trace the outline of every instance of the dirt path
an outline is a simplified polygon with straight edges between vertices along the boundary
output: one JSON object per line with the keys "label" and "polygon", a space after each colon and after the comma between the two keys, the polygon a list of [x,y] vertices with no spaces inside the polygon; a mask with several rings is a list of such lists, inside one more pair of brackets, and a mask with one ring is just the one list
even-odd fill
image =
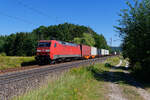
{"label": "dirt path", "polygon": [[[124,97],[124,94],[122,88],[118,85],[120,84],[116,84],[114,80],[115,80],[116,76],[116,74],[115,74],[117,67],[118,69],[120,65],[121,67],[122,61],[121,59],[120,62],[120,63],[112,68],[108,74],[110,78],[109,79],[110,83],[108,84],[109,90],[109,100],[128,100],[128,98]],[[137,82],[128,74],[126,74],[130,72],[124,70],[124,72],[123,70],[124,75],[120,77],[123,77],[128,84],[129,82],[129,86],[130,86],[134,87],[132,88],[133,90],[134,91],[140,95],[144,100],[150,100],[150,94],[144,89],[143,89],[141,84]],[[127,61],[126,67],[128,67],[128,63]],[[116,77],[119,78],[119,77],[120,76]]]}
{"label": "dirt path", "polygon": [[[143,86],[139,83],[135,81],[132,77],[129,77],[130,80],[133,80],[129,82],[133,82],[131,83],[135,85],[134,90],[145,100],[150,100],[150,96],[149,92],[147,92],[144,88],[143,90]],[[126,66],[124,67],[128,68],[129,64],[130,63],[126,62]],[[128,73],[130,72],[124,71],[122,72],[127,73]]]}
{"label": "dirt path", "polygon": [[138,93],[146,100],[150,100],[150,94],[145,90],[141,88],[136,88]]}
{"label": "dirt path", "polygon": [[[109,74],[110,78],[110,82],[108,86],[109,86],[109,93],[108,97],[109,95],[109,100],[126,100],[128,99],[124,98],[122,94],[122,90],[119,88],[118,84],[116,84],[112,82],[114,79],[114,73],[112,73],[116,70],[114,69],[115,68],[111,69]],[[121,62],[117,65],[116,66],[116,67],[121,66],[122,62],[122,60],[119,61]]]}

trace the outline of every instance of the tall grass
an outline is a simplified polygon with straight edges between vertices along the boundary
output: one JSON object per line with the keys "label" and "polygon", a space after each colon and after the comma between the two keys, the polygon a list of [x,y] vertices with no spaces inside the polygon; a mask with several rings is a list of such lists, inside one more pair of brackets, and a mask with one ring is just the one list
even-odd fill
{"label": "tall grass", "polygon": [[[92,66],[86,67],[75,68],[66,73],[57,80],[56,81],[52,81],[49,83],[44,85],[40,88],[36,90],[32,90],[25,94],[21,96],[13,98],[15,99],[13,100],[106,100],[107,98],[106,94],[108,91],[107,87],[105,87],[105,83],[102,78],[101,81],[97,80],[94,75],[93,70],[100,74],[106,71],[109,71],[109,67],[105,67],[105,63],[108,62],[112,63],[110,64],[115,64],[119,62],[118,58],[116,56],[115,58],[111,58],[104,63],[98,64]],[[51,80],[50,78],[49,80]]]}
{"label": "tall grass", "polygon": [[22,64],[26,62],[31,62],[35,61],[34,57],[16,57],[4,56],[0,56],[0,70],[4,69],[13,68],[21,67]]}

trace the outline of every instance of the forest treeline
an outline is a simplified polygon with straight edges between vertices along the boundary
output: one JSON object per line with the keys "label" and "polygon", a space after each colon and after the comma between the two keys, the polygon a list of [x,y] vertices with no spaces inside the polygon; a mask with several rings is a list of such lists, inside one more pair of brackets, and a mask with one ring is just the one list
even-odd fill
{"label": "forest treeline", "polygon": [[116,27],[119,31],[121,38],[122,36],[123,42],[122,47],[123,51],[123,55],[125,58],[129,58],[131,67],[132,67],[132,71],[133,73],[136,77],[146,81],[150,81],[150,79],[146,76],[150,76],[150,0],[144,0],[138,1],[140,0],[134,0],[135,2],[133,3],[127,2],[127,4],[129,8],[121,10],[121,15],[120,13],[121,18],[119,21],[119,26]]}
{"label": "forest treeline", "polygon": [[39,28],[35,29],[31,32],[18,32],[14,34],[13,33],[7,36],[0,36],[0,52],[6,53],[9,56],[31,56],[35,55],[37,44],[39,40],[50,40],[52,39],[64,41],[77,43],[78,44],[85,44],[90,46],[94,46],[98,48],[102,48],[111,50],[109,46],[108,46],[105,38],[102,34],[98,34],[95,32],[89,27],[78,25],[67,23],[63,23],[65,24],[53,25],[47,27],[45,26],[40,26]]}

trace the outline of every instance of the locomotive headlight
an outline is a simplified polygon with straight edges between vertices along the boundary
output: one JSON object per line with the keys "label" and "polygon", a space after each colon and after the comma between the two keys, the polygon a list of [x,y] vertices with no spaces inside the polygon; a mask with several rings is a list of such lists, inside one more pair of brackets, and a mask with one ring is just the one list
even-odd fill
{"label": "locomotive headlight", "polygon": [[41,50],[37,50],[37,52],[41,52]]}
{"label": "locomotive headlight", "polygon": [[44,51],[49,52],[51,51],[48,49]]}

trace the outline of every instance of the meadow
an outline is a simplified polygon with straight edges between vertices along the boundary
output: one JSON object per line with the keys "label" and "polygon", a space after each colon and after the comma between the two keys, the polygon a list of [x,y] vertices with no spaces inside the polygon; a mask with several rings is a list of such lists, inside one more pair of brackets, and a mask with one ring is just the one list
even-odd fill
{"label": "meadow", "polygon": [[17,68],[27,65],[31,65],[35,63],[35,58],[33,57],[23,57],[9,56],[0,56],[0,70],[2,70],[10,68]]}

